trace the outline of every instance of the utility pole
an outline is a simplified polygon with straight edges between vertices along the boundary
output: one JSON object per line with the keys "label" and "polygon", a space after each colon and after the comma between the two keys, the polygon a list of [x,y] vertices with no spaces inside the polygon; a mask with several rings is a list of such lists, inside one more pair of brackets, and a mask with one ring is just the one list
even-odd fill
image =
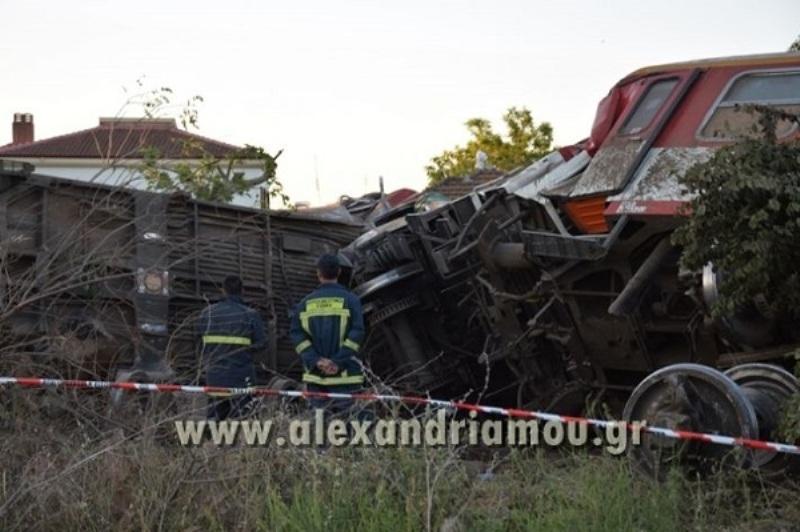
{"label": "utility pole", "polygon": [[317,194],[317,205],[321,204],[321,189],[319,177],[318,164],[318,159],[316,153],[314,156],[314,161],[315,183],[315,187]]}
{"label": "utility pole", "polygon": [[261,186],[261,207],[265,214],[266,252],[266,267],[264,272],[266,287],[266,293],[268,317],[267,323],[268,343],[268,359],[267,357],[268,370],[274,374],[277,370],[277,318],[275,310],[272,278],[273,266],[273,247],[271,227],[270,196],[267,186]]}

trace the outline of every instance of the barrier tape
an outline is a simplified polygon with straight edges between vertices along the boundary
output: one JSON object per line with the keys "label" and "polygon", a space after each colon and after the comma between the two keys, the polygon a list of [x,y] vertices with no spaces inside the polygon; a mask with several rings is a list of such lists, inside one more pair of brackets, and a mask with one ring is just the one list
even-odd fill
{"label": "barrier tape", "polygon": [[613,426],[621,426],[628,430],[634,429],[672,439],[687,440],[737,447],[742,447],[762,451],[800,455],[800,446],[782,443],[644,425],[636,425],[631,423],[562,415],[529,410],[491,406],[423,397],[364,393],[345,393],[281,390],[257,387],[240,388],[190,385],[125,382],[17,377],[0,377],[0,386],[11,384],[26,387],[42,388],[47,387],[60,387],[74,389],[111,389],[134,391],[200,394],[215,396],[251,395],[256,396],[279,396],[296,398],[351,399],[356,400],[396,402],[478,412],[515,418],[534,419],[564,423],[580,423],[602,428]]}

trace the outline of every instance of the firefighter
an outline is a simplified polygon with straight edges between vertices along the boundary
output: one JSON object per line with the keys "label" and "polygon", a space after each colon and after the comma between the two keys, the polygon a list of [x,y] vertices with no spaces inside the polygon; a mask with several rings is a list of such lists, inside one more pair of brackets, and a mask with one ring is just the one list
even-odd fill
{"label": "firefighter", "polygon": [[[253,386],[255,379],[254,354],[266,348],[266,337],[263,321],[256,311],[244,304],[241,297],[242,281],[238,276],[227,276],[223,282],[223,299],[203,310],[197,324],[197,335],[202,345],[202,358],[207,371],[206,383],[210,386],[237,387]],[[209,418],[221,420],[231,417],[240,417],[246,413],[251,397],[244,395],[224,398],[212,397],[209,402]]]}
{"label": "firefighter", "polygon": [[[297,305],[291,319],[290,336],[296,351],[302,358],[305,371],[302,378],[308,391],[352,393],[363,388],[364,378],[358,354],[365,332],[360,299],[339,283],[340,265],[336,256],[327,254],[320,257],[317,264],[317,275],[320,285]],[[350,413],[353,401],[340,399],[332,400],[310,398],[312,408],[324,408],[327,414],[346,415]]]}

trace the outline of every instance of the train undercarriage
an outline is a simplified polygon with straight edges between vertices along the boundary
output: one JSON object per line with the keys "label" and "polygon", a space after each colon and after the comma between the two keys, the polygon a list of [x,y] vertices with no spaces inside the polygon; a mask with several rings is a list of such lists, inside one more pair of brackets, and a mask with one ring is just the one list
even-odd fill
{"label": "train undercarriage", "polygon": [[[524,197],[517,192],[531,178],[522,173],[432,210],[415,213],[411,206],[393,212],[341,252],[351,265],[351,284],[363,300],[372,334],[366,350],[368,365],[394,387],[572,415],[585,414],[603,405],[604,413],[631,420],[758,439],[774,435],[781,403],[799,389],[786,356],[798,342],[790,324],[761,313],[755,304],[735,316],[712,319],[710,309],[716,299],[718,276],[711,265],[698,273],[679,269],[680,252],[669,240],[680,219],[676,217],[643,218],[625,215],[615,218],[603,235],[581,235],[561,209],[551,208],[558,198]],[[651,470],[668,443],[652,439],[634,454]],[[763,467],[777,458],[773,456],[751,459]]]}

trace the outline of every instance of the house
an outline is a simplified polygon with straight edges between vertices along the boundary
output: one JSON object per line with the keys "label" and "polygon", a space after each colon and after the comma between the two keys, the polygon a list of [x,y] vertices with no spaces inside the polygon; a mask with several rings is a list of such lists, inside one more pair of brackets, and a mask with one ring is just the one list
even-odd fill
{"label": "house", "polygon": [[[159,160],[167,166],[177,163],[198,163],[204,154],[222,158],[237,151],[240,147],[185,131],[179,128],[173,118],[100,118],[97,126],[75,132],[39,140],[35,140],[33,116],[27,113],[15,113],[12,128],[12,143],[0,147],[0,158],[33,164],[36,168],[37,173],[71,179],[142,188],[146,188],[146,184],[139,170],[148,153],[157,153]],[[242,173],[246,179],[261,176],[261,166],[258,161],[241,161],[234,170]],[[234,198],[234,203],[251,206],[256,205],[256,194]]]}
{"label": "house", "polygon": [[454,200],[464,196],[472,192],[475,188],[492,182],[504,176],[506,173],[494,168],[488,168],[486,169],[477,169],[472,173],[466,176],[457,176],[449,177],[432,186],[428,187],[425,191],[427,193],[437,193],[442,195],[449,200]]}

